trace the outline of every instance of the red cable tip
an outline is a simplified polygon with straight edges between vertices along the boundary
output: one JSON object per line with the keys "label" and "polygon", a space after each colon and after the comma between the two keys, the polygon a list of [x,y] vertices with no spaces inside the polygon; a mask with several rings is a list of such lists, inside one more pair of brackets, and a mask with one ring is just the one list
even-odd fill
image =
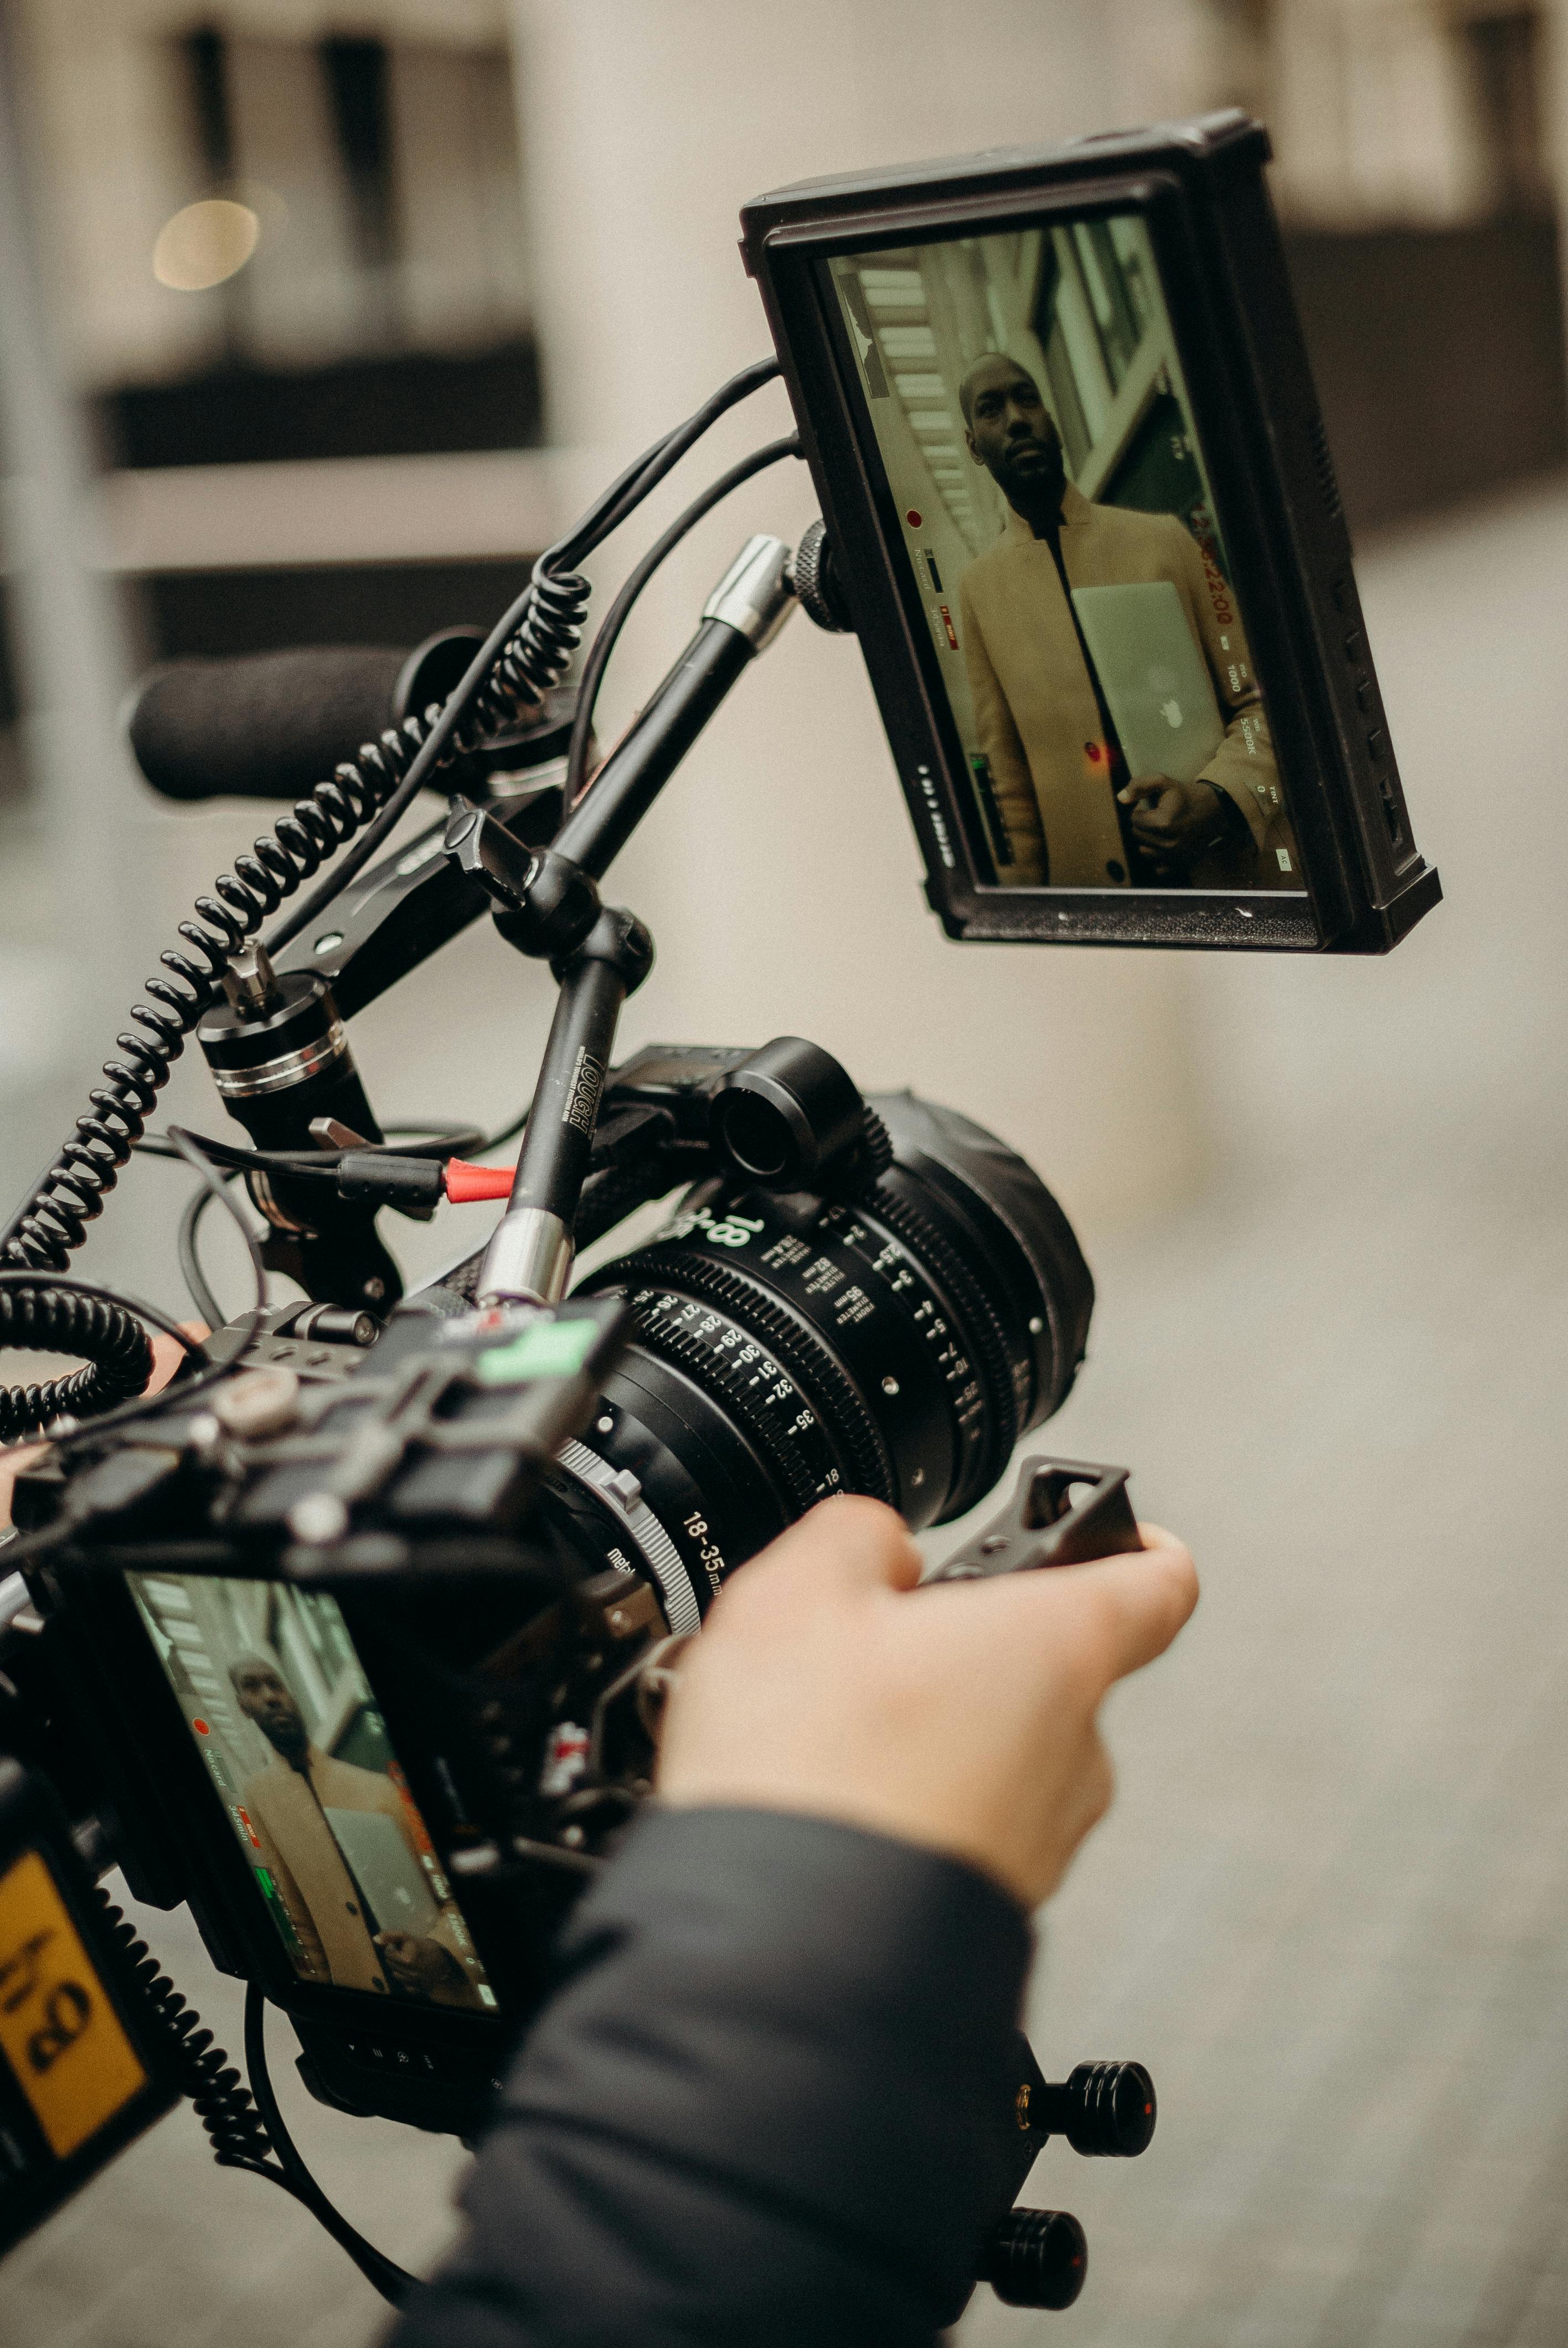
{"label": "red cable tip", "polygon": [[508,1167],[487,1167],[454,1159],[446,1161],[445,1170],[446,1195],[453,1204],[509,1198],[515,1176],[515,1169]]}

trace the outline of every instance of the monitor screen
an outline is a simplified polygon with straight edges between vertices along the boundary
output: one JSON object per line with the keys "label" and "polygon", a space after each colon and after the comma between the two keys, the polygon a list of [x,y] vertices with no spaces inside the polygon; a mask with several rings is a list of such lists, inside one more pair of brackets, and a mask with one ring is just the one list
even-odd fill
{"label": "monitor screen", "polygon": [[335,1599],[270,1582],[139,1571],[126,1580],[249,1868],[258,1895],[300,1980],[470,2012],[496,2011],[498,2002],[398,1761]]}
{"label": "monitor screen", "polygon": [[950,235],[839,256],[825,264],[859,394],[886,529],[901,552],[970,796],[965,810],[976,866],[985,883],[1001,888],[1304,891],[1301,860],[1277,771],[1270,732],[1148,228],[1137,211],[1103,211],[988,233]]}

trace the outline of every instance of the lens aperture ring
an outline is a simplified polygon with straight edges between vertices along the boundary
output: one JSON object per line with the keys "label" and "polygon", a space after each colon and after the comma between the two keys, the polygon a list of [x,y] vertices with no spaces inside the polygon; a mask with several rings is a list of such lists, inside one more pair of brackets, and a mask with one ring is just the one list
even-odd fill
{"label": "lens aperture ring", "polygon": [[[681,1368],[724,1405],[777,1478],[795,1514],[845,1488],[845,1470],[836,1449],[811,1398],[781,1361],[744,1326],[707,1303],[682,1292],[671,1283],[660,1286],[639,1284],[624,1292],[634,1315],[637,1344]],[[643,1258],[634,1259],[641,1273]]]}
{"label": "lens aperture ring", "polygon": [[860,1203],[859,1211],[887,1228],[932,1274],[961,1317],[976,1368],[985,1389],[983,1422],[989,1437],[972,1490],[960,1505],[967,1505],[991,1486],[1010,1456],[1020,1433],[1018,1400],[1002,1324],[983,1288],[940,1231],[885,1179]]}
{"label": "lens aperture ring", "polygon": [[719,1306],[748,1334],[764,1338],[779,1362],[814,1404],[839,1454],[846,1488],[895,1504],[897,1483],[884,1440],[858,1390],[817,1334],[754,1282],[694,1252],[659,1250],[656,1246],[638,1254],[638,1271]]}

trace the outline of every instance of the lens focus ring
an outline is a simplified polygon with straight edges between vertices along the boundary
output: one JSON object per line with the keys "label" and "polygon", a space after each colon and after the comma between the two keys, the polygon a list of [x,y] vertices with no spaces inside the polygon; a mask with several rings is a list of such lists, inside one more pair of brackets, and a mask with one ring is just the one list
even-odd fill
{"label": "lens focus ring", "polygon": [[692,1375],[702,1385],[720,1397],[754,1443],[797,1514],[845,1488],[844,1472],[834,1444],[809,1396],[775,1355],[727,1314],[672,1290],[640,1285],[628,1293],[640,1344]]}
{"label": "lens focus ring", "polygon": [[971,1275],[958,1253],[926,1218],[912,1208],[884,1179],[864,1210],[891,1231],[923,1262],[948,1291],[965,1321],[967,1334],[983,1380],[987,1441],[978,1487],[970,1497],[977,1500],[1001,1472],[1020,1437],[1019,1413],[1005,1338],[998,1316],[979,1283]]}
{"label": "lens focus ring", "polygon": [[893,1503],[895,1493],[892,1468],[877,1430],[856,1387],[815,1334],[736,1272],[691,1253],[661,1251],[655,1247],[637,1256],[638,1270],[646,1277],[671,1283],[685,1293],[716,1303],[746,1333],[764,1338],[780,1363],[815,1404],[819,1416],[840,1454],[846,1488]]}

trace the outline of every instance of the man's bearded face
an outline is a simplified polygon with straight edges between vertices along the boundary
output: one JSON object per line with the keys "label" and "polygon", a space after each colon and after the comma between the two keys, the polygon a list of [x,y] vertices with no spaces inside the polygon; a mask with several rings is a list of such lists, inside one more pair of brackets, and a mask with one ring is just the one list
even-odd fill
{"label": "man's bearded face", "polygon": [[275,1749],[285,1755],[302,1753],[307,1738],[303,1717],[294,1696],[275,1669],[259,1658],[238,1664],[231,1675],[241,1711],[257,1725]]}
{"label": "man's bearded face", "polygon": [[1066,478],[1062,448],[1058,430],[1031,376],[1013,363],[1000,357],[969,378],[970,400],[967,440],[972,457],[988,469],[1011,504],[1021,510],[1053,499],[1058,503]]}

